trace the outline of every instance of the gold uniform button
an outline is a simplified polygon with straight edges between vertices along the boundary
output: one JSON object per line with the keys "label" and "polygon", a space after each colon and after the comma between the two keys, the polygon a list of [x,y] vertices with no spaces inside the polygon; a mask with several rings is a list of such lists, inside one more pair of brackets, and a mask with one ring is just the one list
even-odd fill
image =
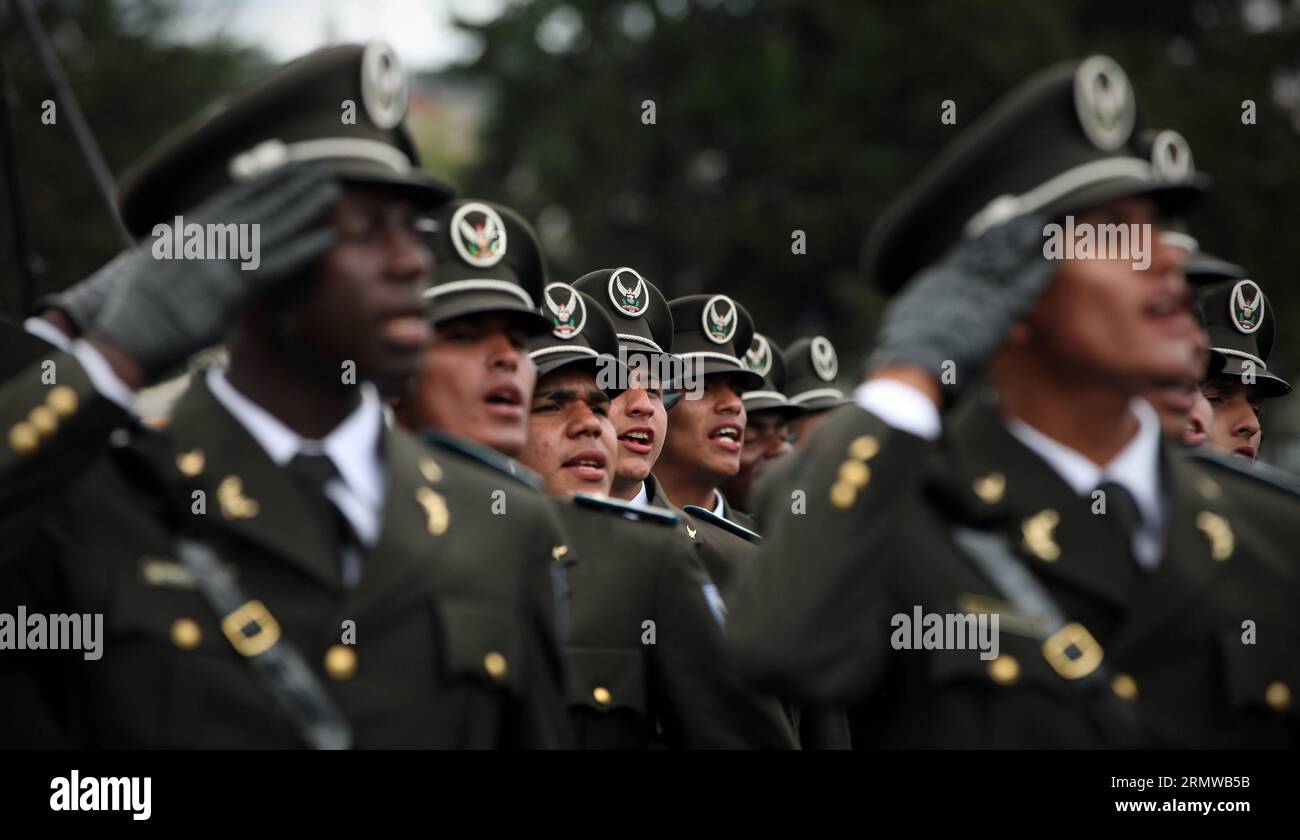
{"label": "gold uniform button", "polygon": [[1285,712],[1290,708],[1292,701],[1291,690],[1286,684],[1280,681],[1274,681],[1268,685],[1265,691],[1265,701],[1272,709],[1278,712]]}
{"label": "gold uniform button", "polygon": [[357,666],[357,657],[353,649],[349,646],[341,644],[335,644],[327,650],[324,661],[326,671],[333,679],[341,681],[348,679],[354,674]]}
{"label": "gold uniform button", "polygon": [[205,455],[202,449],[194,449],[194,450],[178,454],[176,460],[177,466],[181,473],[189,477],[195,477],[199,475],[203,472],[205,465]]}
{"label": "gold uniform button", "polygon": [[428,482],[435,483],[441,481],[443,477],[443,472],[437,463],[431,457],[423,457],[419,462],[419,468],[421,473]]}
{"label": "gold uniform button", "polygon": [[484,656],[484,667],[486,671],[494,680],[501,681],[507,676],[508,666],[505,656],[496,651],[491,651]]}
{"label": "gold uniform button", "polygon": [[1002,654],[989,663],[988,672],[991,679],[997,684],[1007,686],[1017,682],[1020,675],[1020,667],[1018,662],[1012,655]]}
{"label": "gold uniform button", "polygon": [[11,428],[8,439],[11,449],[19,455],[25,455],[33,451],[37,448],[39,440],[39,433],[34,426],[26,422],[20,422]]}
{"label": "gold uniform button", "polygon": [[593,697],[599,705],[606,706],[612,702],[612,696],[610,691],[606,688],[602,686],[598,686],[593,691]]}
{"label": "gold uniform button", "polygon": [[58,424],[58,418],[55,412],[49,407],[43,405],[32,408],[28,418],[29,422],[37,431],[40,436],[47,437],[51,435],[56,431]]}
{"label": "gold uniform button", "polygon": [[873,436],[869,435],[865,435],[857,438],[850,443],[848,450],[850,456],[855,459],[861,461],[867,461],[876,455],[879,450],[879,445],[878,440]]}
{"label": "gold uniform button", "polygon": [[170,632],[171,638],[176,647],[185,650],[192,650],[198,646],[202,638],[202,632],[197,622],[190,618],[184,617],[173,621]]}
{"label": "gold uniform button", "polygon": [[836,509],[845,510],[851,507],[856,499],[857,492],[855,487],[851,484],[842,481],[838,481],[830,488],[830,500],[832,504]]}
{"label": "gold uniform button", "polygon": [[864,488],[870,480],[870,468],[864,463],[860,461],[848,460],[841,465],[838,472],[839,480],[856,488]]}
{"label": "gold uniform button", "polygon": [[1133,677],[1125,673],[1117,673],[1112,680],[1112,689],[1117,696],[1122,699],[1129,702],[1136,702],[1139,693],[1137,683]]}
{"label": "gold uniform button", "polygon": [[75,391],[67,386],[57,386],[50,391],[46,399],[46,404],[60,417],[68,417],[76,412],[78,405],[78,399]]}

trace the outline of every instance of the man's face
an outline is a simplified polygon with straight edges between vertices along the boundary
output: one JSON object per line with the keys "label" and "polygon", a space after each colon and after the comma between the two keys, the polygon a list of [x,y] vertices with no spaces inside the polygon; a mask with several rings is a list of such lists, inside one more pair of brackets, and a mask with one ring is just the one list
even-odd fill
{"label": "man's face", "polygon": [[[1211,415],[1209,405],[1195,380],[1185,381],[1154,386],[1147,391],[1145,396],[1158,413],[1164,435],[1168,439],[1189,447],[1198,447],[1206,441]],[[1209,356],[1208,336],[1204,329],[1197,329],[1196,341],[1202,369],[1208,364]]]}
{"label": "man's face", "polygon": [[409,398],[399,407],[399,416],[409,428],[434,427],[477,442],[516,458],[520,454],[528,433],[527,403],[531,399],[537,371],[526,352],[527,333],[508,315],[488,314],[459,318],[438,324]]}
{"label": "man's face", "polygon": [[743,507],[748,507],[752,487],[765,473],[769,465],[777,458],[790,452],[792,448],[788,441],[789,423],[781,413],[773,411],[758,411],[747,416],[739,472],[724,484],[724,491],[732,502]]}
{"label": "man's face", "polygon": [[1032,310],[1025,324],[1030,349],[1070,376],[1082,381],[1119,382],[1136,391],[1163,384],[1197,380],[1204,368],[1197,345],[1198,327],[1191,314],[1193,300],[1183,274],[1184,251],[1162,240],[1153,202],[1144,196],[1114,200],[1075,217],[1076,225],[1129,224],[1150,225],[1151,264],[1147,270],[1134,269],[1132,254],[1113,259],[1063,259],[1056,277]]}
{"label": "man's face", "polygon": [[607,393],[597,388],[595,372],[569,366],[542,378],[533,397],[527,427],[527,441],[520,455],[520,461],[543,477],[548,495],[566,498],[578,492],[607,496],[612,483],[618,443],[609,414],[610,402]]}
{"label": "man's face", "polygon": [[740,395],[740,390],[726,374],[713,374],[705,377],[703,390],[698,399],[693,399],[691,394],[680,400],[671,410],[664,448],[663,457],[676,464],[687,465],[716,484],[738,472],[746,419],[746,413]]}
{"label": "man's face", "polygon": [[1160,419],[1162,431],[1166,438],[1188,447],[1197,447],[1206,442],[1212,414],[1208,401],[1197,386],[1167,385],[1150,389],[1145,395],[1147,399],[1156,410]]}
{"label": "man's face", "polygon": [[1219,449],[1241,455],[1252,460],[1256,458],[1262,435],[1260,420],[1262,413],[1262,403],[1257,394],[1257,386],[1244,384],[1232,377],[1215,377],[1201,387],[1212,411],[1209,433],[1209,444]]}
{"label": "man's face", "polygon": [[633,387],[621,393],[612,403],[611,417],[618,440],[616,472],[617,480],[628,483],[643,482],[650,473],[663,448],[668,424],[668,416],[664,404],[662,388],[642,366],[629,366],[629,382]]}
{"label": "man's face", "polygon": [[328,217],[339,239],[323,257],[314,281],[302,285],[301,296],[287,313],[287,352],[307,354],[328,361],[333,373],[342,377],[344,362],[354,362],[358,378],[374,381],[387,396],[402,394],[419,365],[421,352],[432,335],[421,294],[432,272],[433,258],[414,229],[415,213],[411,205],[382,190],[349,187]]}

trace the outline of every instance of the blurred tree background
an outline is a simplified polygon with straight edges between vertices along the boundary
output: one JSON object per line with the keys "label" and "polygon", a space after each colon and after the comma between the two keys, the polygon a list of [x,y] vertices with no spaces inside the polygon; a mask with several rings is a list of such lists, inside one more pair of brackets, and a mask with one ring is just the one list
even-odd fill
{"label": "blurred tree background", "polygon": [[[458,182],[463,192],[515,205],[537,224],[556,279],[570,280],[594,268],[633,265],[672,296],[700,291],[728,292],[750,309],[760,329],[783,344],[804,333],[826,333],[840,350],[842,377],[851,379],[884,305],[858,267],[863,238],[879,211],[952,136],[1023,76],[1053,62],[1103,51],[1120,61],[1134,81],[1149,126],[1177,128],[1189,139],[1198,167],[1215,177],[1215,193],[1192,220],[1203,248],[1248,266],[1283,314],[1273,366],[1292,379],[1300,378],[1300,303],[1295,252],[1300,235],[1300,3],[1295,0],[1150,0],[1146,2],[1006,0],[892,3],[837,0],[503,0],[494,16],[460,24],[482,47],[470,61],[420,75],[412,121],[431,169]],[[47,0],[41,8],[81,102],[115,172],[213,95],[235,88],[263,69],[268,59],[247,45],[223,40],[183,47],[157,36],[177,9],[161,2]],[[65,127],[40,126],[39,102],[52,95],[24,32],[0,0],[0,26],[27,221],[36,252],[46,260],[41,286],[54,289],[83,275],[114,252],[113,232]],[[1300,408],[1287,417],[1292,399],[1267,419],[1280,433],[1300,429]],[[1270,431],[1265,440],[1275,459],[1300,464],[1300,450],[1280,451],[1288,436]],[[1,258],[7,278],[15,272],[7,217]],[[15,283],[7,279],[0,291],[6,312],[16,312]],[[956,102],[957,126],[940,123],[941,102]],[[1256,125],[1242,125],[1242,101],[1256,103]],[[806,254],[791,253],[793,231],[806,234]],[[654,122],[646,125],[647,102],[653,102]]]}

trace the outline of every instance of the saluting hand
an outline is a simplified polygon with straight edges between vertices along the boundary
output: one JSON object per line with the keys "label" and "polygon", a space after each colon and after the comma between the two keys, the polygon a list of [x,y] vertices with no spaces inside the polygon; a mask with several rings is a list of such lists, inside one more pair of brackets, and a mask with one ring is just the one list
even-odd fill
{"label": "saluting hand", "polygon": [[290,165],[277,169],[257,179],[222,190],[184,216],[184,224],[259,225],[261,256],[257,269],[241,270],[239,259],[156,259],[151,238],[118,256],[84,284],[88,288],[66,295],[75,312],[68,313],[81,329],[89,321],[91,338],[116,365],[125,357],[139,366],[145,378],[153,378],[196,352],[219,342],[246,302],[311,263],[332,245],[336,236],[325,215],[342,194],[335,176],[322,164]]}

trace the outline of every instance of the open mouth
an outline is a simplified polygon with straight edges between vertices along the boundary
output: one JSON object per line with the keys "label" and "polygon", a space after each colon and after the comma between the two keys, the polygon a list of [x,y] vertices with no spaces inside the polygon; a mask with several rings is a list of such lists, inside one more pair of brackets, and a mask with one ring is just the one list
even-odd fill
{"label": "open mouth", "polygon": [[432,340],[433,332],[427,316],[422,312],[418,314],[404,314],[392,316],[382,320],[381,333],[387,343],[404,349],[418,350]]}
{"label": "open mouth", "polygon": [[639,454],[648,454],[653,451],[654,433],[650,427],[634,427],[619,435],[618,439],[623,447],[632,452]]}
{"label": "open mouth", "polygon": [[741,448],[741,442],[743,434],[743,429],[735,423],[727,423],[714,428],[707,437],[716,445],[728,452],[739,452]]}
{"label": "open mouth", "polygon": [[562,464],[562,468],[581,480],[597,483],[605,481],[607,460],[605,453],[595,450],[585,450],[574,455]]}
{"label": "open mouth", "polygon": [[1181,443],[1189,447],[1198,447],[1204,444],[1208,437],[1207,431],[1201,419],[1195,416],[1188,417],[1187,425],[1181,436]]}
{"label": "open mouth", "polygon": [[1192,317],[1192,298],[1190,293],[1162,295],[1151,300],[1143,307],[1143,317],[1157,325],[1174,330],[1189,330],[1196,325]]}
{"label": "open mouth", "polygon": [[513,419],[523,415],[523,403],[522,392],[516,387],[512,385],[502,385],[488,391],[483,399],[491,414]]}
{"label": "open mouth", "polygon": [[1236,454],[1240,455],[1253,461],[1256,456],[1256,450],[1254,446],[1248,445],[1242,445],[1234,448],[1232,451]]}

